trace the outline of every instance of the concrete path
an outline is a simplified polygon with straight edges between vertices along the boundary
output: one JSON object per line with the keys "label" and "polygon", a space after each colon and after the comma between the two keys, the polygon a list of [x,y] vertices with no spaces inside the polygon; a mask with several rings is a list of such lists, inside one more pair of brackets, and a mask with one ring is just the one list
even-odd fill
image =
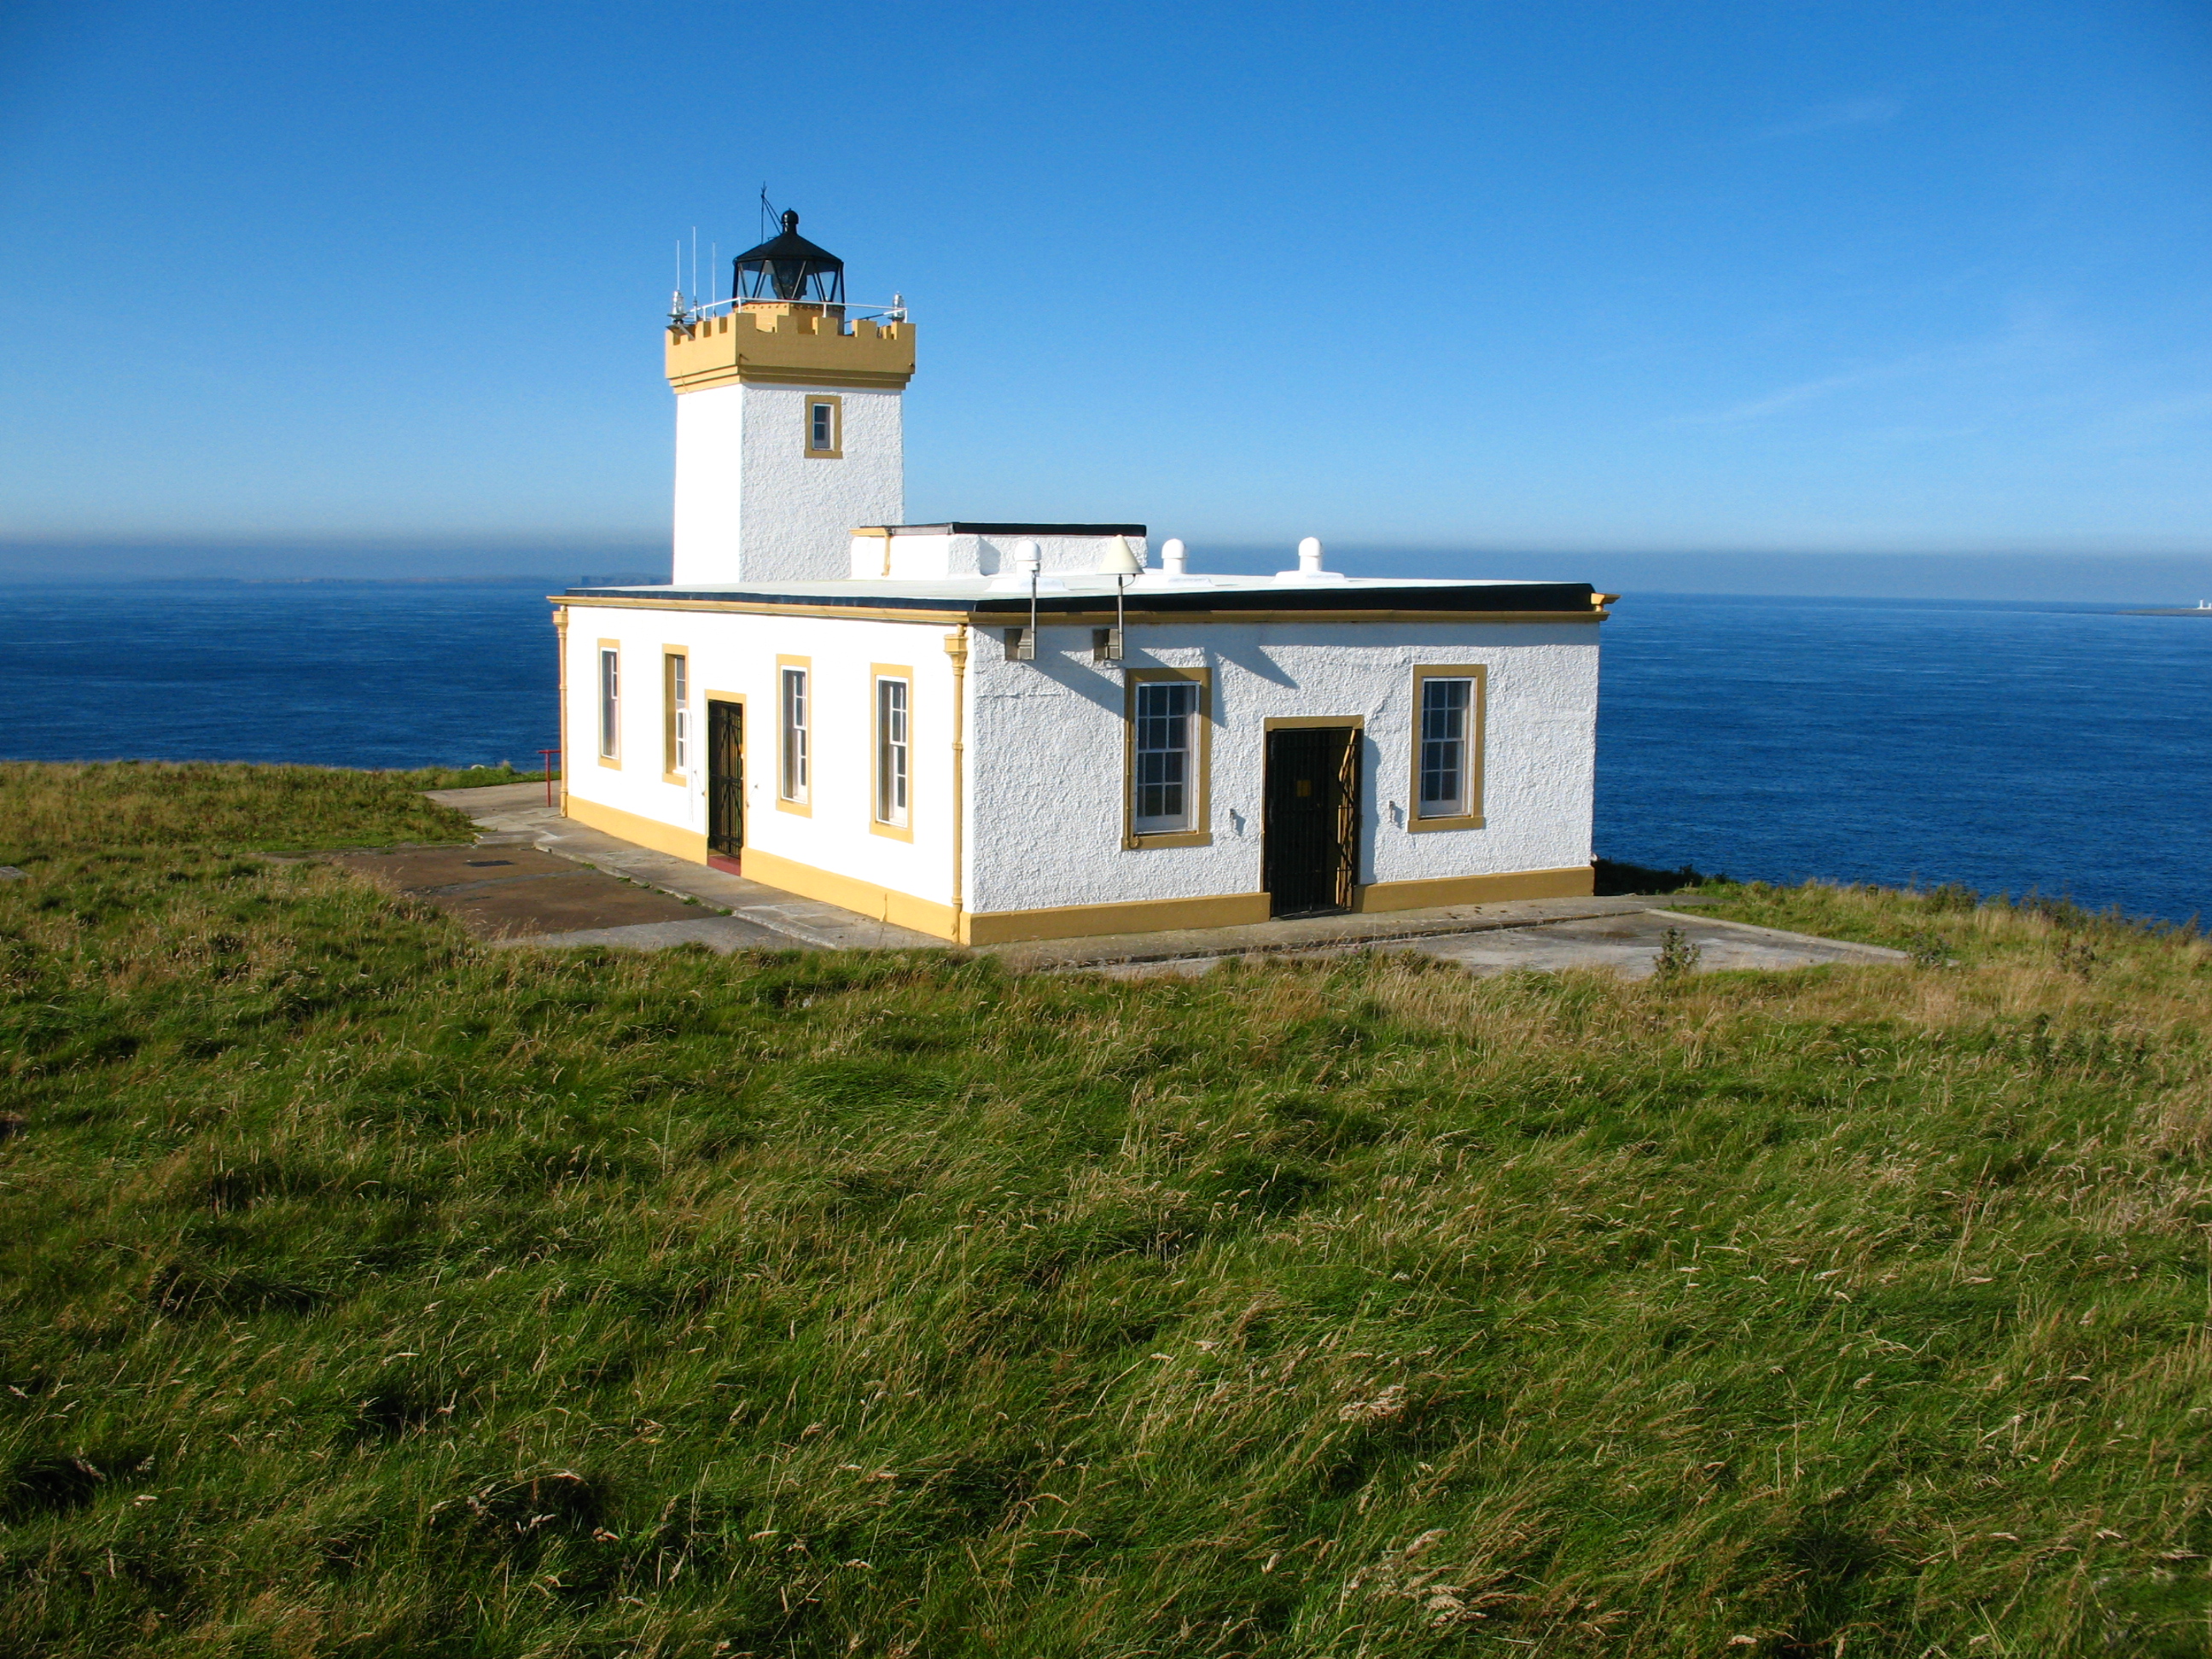
{"label": "concrete path", "polygon": [[[1698,971],[1909,960],[1905,953],[1681,914],[1680,907],[1704,902],[1696,895],[1680,895],[1516,901],[1407,911],[1279,920],[1239,927],[1031,942],[982,948],[1016,971],[1099,970],[1120,975],[1203,973],[1224,957],[1261,953],[1317,957],[1361,949],[1417,950],[1481,973],[1605,967],[1632,979],[1650,975],[1667,930],[1675,928],[1698,951]],[[495,904],[478,890],[445,896],[509,915],[502,929],[479,929],[489,942],[545,947],[599,945],[648,950],[695,941],[722,952],[750,948],[943,949],[942,940],[641,847],[572,821],[545,804],[543,783],[431,792],[429,798],[469,814],[480,828],[477,849],[441,849],[476,876],[475,864],[500,848],[544,860],[505,884]],[[550,901],[585,896],[542,878],[561,860],[596,870],[630,897],[602,893],[604,910]],[[550,903],[534,926],[512,919],[542,895]],[[655,898],[672,908],[643,915],[636,903]],[[346,855],[349,859],[392,858],[397,854]]]}
{"label": "concrete path", "polygon": [[681,935],[638,930],[617,919],[539,935],[528,941],[534,946],[600,945],[650,949],[680,942],[700,942],[723,951],[751,948],[878,949],[943,948],[944,941],[876,919],[643,848],[569,819],[546,805],[543,782],[429,792],[429,799],[471,815],[480,828],[479,846],[531,846],[703,907],[738,926],[716,928],[714,916],[684,921]]}
{"label": "concrete path", "polygon": [[1668,897],[1619,896],[1510,901],[1402,911],[1289,918],[1231,927],[1017,943],[984,948],[1013,968],[1026,970],[1128,965],[1257,953],[1321,954],[1395,941],[1537,927],[1555,922],[1631,915],[1668,903],[1694,905],[1708,902],[1695,894]]}
{"label": "concrete path", "polygon": [[1653,975],[1667,932],[1674,930],[1696,955],[1692,970],[1779,969],[1842,963],[1907,963],[1909,953],[1869,945],[1829,939],[1664,908],[1654,908],[1606,919],[1571,921],[1538,927],[1430,939],[1382,948],[1420,950],[1430,956],[1462,963],[1476,974],[1576,968],[1608,969],[1624,979],[1640,980]]}
{"label": "concrete path", "polygon": [[[1680,934],[1681,946],[1694,951],[1689,971],[1706,973],[1732,969],[1784,969],[1833,963],[1903,963],[1910,955],[1884,947],[1830,939],[1655,907],[1663,901],[1650,900],[1608,915],[1553,922],[1499,921],[1484,929],[1292,951],[1284,953],[1304,961],[1345,955],[1356,949],[1412,951],[1459,963],[1478,976],[1508,972],[1603,969],[1629,981],[1653,975],[1669,929]],[[1093,970],[1127,979],[1160,974],[1197,977],[1225,958],[1211,955],[1095,964],[1069,964],[1063,971]]]}
{"label": "concrete path", "polygon": [[713,915],[678,897],[528,847],[479,845],[472,848],[413,847],[332,854],[327,861],[354,872],[389,890],[419,898],[453,915],[472,935],[486,942],[508,944],[566,939],[578,927],[617,933],[708,926],[732,940],[728,948],[786,946],[789,942],[780,936],[732,917]]}

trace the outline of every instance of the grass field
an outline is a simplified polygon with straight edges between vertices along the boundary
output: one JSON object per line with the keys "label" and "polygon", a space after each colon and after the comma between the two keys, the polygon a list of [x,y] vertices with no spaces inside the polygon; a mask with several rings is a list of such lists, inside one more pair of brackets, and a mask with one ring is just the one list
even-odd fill
{"label": "grass field", "polygon": [[2209,1653],[2212,953],[2197,937],[1960,894],[1729,888],[1722,914],[1904,946],[1925,965],[1620,982],[1591,975],[1470,977],[1407,956],[1224,968],[1199,981],[1014,976],[952,955],[731,957],[495,951],[323,865],[251,852],[464,835],[398,777],[216,768],[0,768],[0,1655],[13,1656],[1459,1655],[2181,1656]]}

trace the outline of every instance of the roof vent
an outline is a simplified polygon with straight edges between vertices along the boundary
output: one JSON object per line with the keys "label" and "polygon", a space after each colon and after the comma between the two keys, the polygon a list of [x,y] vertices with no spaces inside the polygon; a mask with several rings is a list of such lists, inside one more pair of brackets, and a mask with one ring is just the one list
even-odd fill
{"label": "roof vent", "polygon": [[1275,572],[1275,580],[1285,583],[1333,583],[1345,581],[1342,573],[1328,571],[1322,567],[1323,544],[1317,538],[1307,537],[1299,543],[1297,550],[1298,566],[1297,569]]}

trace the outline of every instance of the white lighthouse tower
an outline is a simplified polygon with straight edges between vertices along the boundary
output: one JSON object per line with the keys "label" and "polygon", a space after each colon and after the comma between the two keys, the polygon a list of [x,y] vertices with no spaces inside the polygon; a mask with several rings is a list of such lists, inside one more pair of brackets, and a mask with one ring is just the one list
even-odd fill
{"label": "white lighthouse tower", "polygon": [[901,320],[847,322],[842,261],[798,234],[796,213],[785,212],[781,234],[734,259],[732,301],[672,319],[665,347],[666,374],[678,396],[672,585],[678,587],[833,580],[848,575],[850,534],[856,526],[896,525],[903,520],[902,399],[915,364],[912,325]]}

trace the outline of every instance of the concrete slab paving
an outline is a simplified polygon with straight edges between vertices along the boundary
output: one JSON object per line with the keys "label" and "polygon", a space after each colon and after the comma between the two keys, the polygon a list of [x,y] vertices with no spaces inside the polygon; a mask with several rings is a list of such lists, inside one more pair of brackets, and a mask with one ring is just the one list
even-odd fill
{"label": "concrete slab paving", "polygon": [[580,927],[601,928],[678,921],[699,917],[699,909],[678,899],[529,848],[409,848],[331,854],[327,861],[364,877],[387,890],[418,898],[453,915],[475,938],[505,942],[571,931]]}
{"label": "concrete slab paving", "polygon": [[1586,969],[1606,969],[1632,981],[1652,976],[1668,931],[1678,932],[1685,945],[1698,953],[1692,971],[1705,973],[1744,969],[1785,969],[1839,963],[1907,963],[1908,953],[1871,945],[1825,939],[1655,908],[1615,917],[1568,921],[1541,927],[1385,944],[1382,949],[1415,950],[1439,959],[1458,963],[1476,974]]}
{"label": "concrete slab paving", "polygon": [[1537,926],[1560,921],[1631,915],[1664,903],[1707,902],[1695,894],[1667,896],[1611,896],[1506,901],[1390,912],[1352,913],[1279,919],[1230,927],[1024,942],[981,948],[1018,969],[1034,971],[1085,966],[1163,962],[1267,951],[1308,952],[1364,946],[1381,941]]}
{"label": "concrete slab paving", "polygon": [[[1535,925],[1507,925],[1473,932],[1370,941],[1281,953],[1298,961],[1339,957],[1359,949],[1416,952],[1460,964],[1479,976],[1516,971],[1606,970],[1632,981],[1651,977],[1670,928],[1697,952],[1692,972],[1706,973],[1734,969],[1782,970],[1832,963],[1905,963],[1909,953],[1854,942],[1835,940],[1657,908],[1646,908],[1608,915]],[[1091,965],[1070,963],[1063,971],[1094,971],[1125,978],[1165,975],[1194,978],[1226,958],[1214,955]]]}
{"label": "concrete slab paving", "polygon": [[[1700,954],[1696,970],[1795,968],[1829,962],[1906,962],[1905,953],[1684,914],[1683,908],[1709,902],[1692,893],[1501,902],[1397,912],[1282,919],[1239,927],[1069,939],[980,947],[1015,971],[1103,971],[1120,976],[1201,974],[1225,957],[1261,953],[1314,957],[1361,949],[1417,950],[1485,975],[1522,969],[1607,969],[1634,980],[1650,975],[1667,929],[1677,927]],[[943,940],[631,843],[568,818],[546,805],[542,782],[432,792],[429,798],[468,813],[479,828],[476,848],[438,849],[473,872],[468,855],[544,859],[528,871],[579,865],[685,903],[675,915],[544,910],[526,942],[541,947],[599,945],[645,950],[696,941],[719,951],[762,948],[946,949]],[[502,902],[519,908],[530,902],[520,890]],[[522,942],[522,933],[508,932],[501,942]]]}
{"label": "concrete slab paving", "polygon": [[545,803],[543,782],[428,792],[428,798],[470,815],[480,829],[479,847],[528,845],[752,923],[775,937],[764,948],[870,949],[942,949],[945,941],[829,903],[812,900],[736,875],[648,849],[568,818]]}

